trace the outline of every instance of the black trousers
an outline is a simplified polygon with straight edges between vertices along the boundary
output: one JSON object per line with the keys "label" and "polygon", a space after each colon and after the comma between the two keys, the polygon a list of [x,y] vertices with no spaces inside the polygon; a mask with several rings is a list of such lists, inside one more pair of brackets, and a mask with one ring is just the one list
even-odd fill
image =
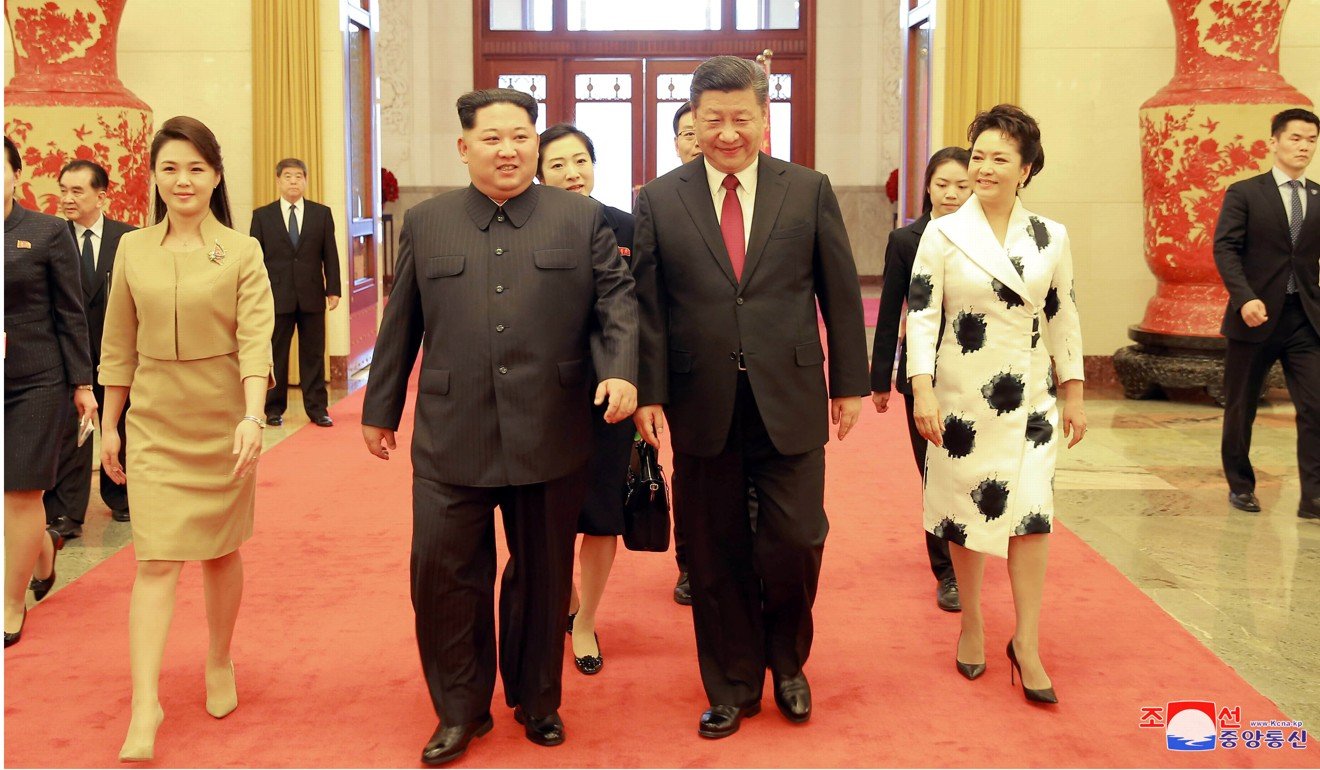
{"label": "black trousers", "polygon": [[[949,553],[949,542],[926,531],[925,536],[926,549],[932,571],[937,580],[953,579],[955,576]],[[918,432],[914,418],[914,397],[903,393],[906,417],[913,454],[919,473],[924,481],[925,464],[928,441]]]}
{"label": "black trousers", "polygon": [[533,716],[545,716],[560,706],[562,663],[571,590],[576,526],[586,491],[586,476],[585,468],[565,477],[534,485],[486,488],[449,485],[414,476],[411,588],[422,667],[435,709],[442,724],[452,726],[478,721],[490,711],[497,665],[494,608],[495,551],[494,507],[500,507],[509,555],[501,580],[498,666],[508,707],[521,706]]}
{"label": "black trousers", "polygon": [[[744,705],[760,699],[767,665],[776,677],[798,675],[809,656],[814,631],[812,613],[828,526],[824,508],[824,447],[791,457],[779,453],[768,436],[745,373],[740,375],[730,436],[723,452],[712,458],[675,453],[674,508],[686,535],[698,659],[704,687],[710,704]],[[758,494],[757,523],[753,529],[747,505],[748,478]]]}
{"label": "black trousers", "polygon": [[325,310],[310,312],[300,311],[276,314],[272,340],[275,386],[267,392],[265,411],[269,415],[283,415],[287,408],[290,347],[295,326],[299,336],[299,357],[300,385],[303,395],[304,409],[309,417],[316,418],[327,414],[328,404],[324,362],[325,342]]}
{"label": "black trousers", "polygon": [[1290,295],[1286,300],[1277,325],[1265,341],[1256,344],[1228,339],[1225,361],[1225,395],[1227,403],[1224,416],[1221,450],[1224,472],[1231,491],[1238,494],[1254,491],[1256,479],[1249,457],[1253,426],[1259,397],[1269,370],[1277,360],[1282,362],[1288,388],[1296,409],[1297,451],[1303,501],[1320,498],[1320,335],[1311,324],[1297,295]]}
{"label": "black trousers", "polygon": [[[94,460],[93,452],[94,442],[90,436],[82,447],[77,446],[79,416],[76,409],[71,409],[61,444],[59,464],[55,486],[43,494],[47,524],[51,525],[63,515],[80,525],[84,523],[90,500],[91,470]],[[102,468],[99,480],[100,497],[111,510],[128,510],[127,486],[114,482]],[[94,392],[98,405],[104,404],[104,387],[94,383]],[[125,436],[125,424],[128,407],[127,402],[119,420],[119,430],[121,438]],[[126,466],[126,442],[121,442],[120,463]]]}

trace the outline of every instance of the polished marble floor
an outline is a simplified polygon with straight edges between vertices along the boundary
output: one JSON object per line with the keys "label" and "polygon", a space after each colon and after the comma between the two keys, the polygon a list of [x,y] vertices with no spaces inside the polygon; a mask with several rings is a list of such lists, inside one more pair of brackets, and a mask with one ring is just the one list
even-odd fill
{"label": "polished marble floor", "polygon": [[[1262,693],[1274,700],[1289,717],[1320,726],[1320,533],[1320,521],[1297,518],[1299,497],[1294,411],[1284,392],[1272,393],[1261,407],[1255,430],[1253,454],[1263,511],[1255,515],[1229,508],[1219,464],[1220,410],[1207,400],[1128,401],[1115,391],[1090,388],[1087,403],[1089,430],[1085,441],[1059,457],[1056,504],[1059,518]],[[114,523],[94,490],[83,537],[69,543],[60,556],[56,591],[126,545],[130,538],[129,524]],[[308,423],[295,388],[283,428],[266,429],[265,444],[268,449]],[[357,425],[344,422],[326,430],[359,430]],[[330,394],[332,404],[346,394],[343,390]]]}

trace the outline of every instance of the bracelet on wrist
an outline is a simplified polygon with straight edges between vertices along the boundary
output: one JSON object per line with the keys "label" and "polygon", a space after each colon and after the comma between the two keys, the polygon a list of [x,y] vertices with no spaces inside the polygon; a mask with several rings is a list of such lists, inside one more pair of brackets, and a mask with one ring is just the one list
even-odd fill
{"label": "bracelet on wrist", "polygon": [[94,389],[91,384],[83,384],[81,385],[76,385],[74,389],[80,390],[93,391]]}
{"label": "bracelet on wrist", "polygon": [[256,423],[258,427],[264,430],[266,426],[265,422],[262,418],[252,415],[245,415],[240,422],[243,421],[250,421]]}

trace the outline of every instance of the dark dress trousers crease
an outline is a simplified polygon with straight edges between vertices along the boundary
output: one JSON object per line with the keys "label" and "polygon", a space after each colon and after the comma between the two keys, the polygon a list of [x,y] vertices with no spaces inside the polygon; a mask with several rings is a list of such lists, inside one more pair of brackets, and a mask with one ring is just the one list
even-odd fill
{"label": "dark dress trousers crease", "polygon": [[275,327],[272,339],[276,386],[268,391],[266,409],[267,415],[281,415],[287,410],[289,354],[295,327],[299,337],[299,376],[306,414],[313,419],[327,414],[328,406],[324,363],[326,298],[342,294],[339,260],[332,212],[328,207],[304,198],[298,201],[299,237],[297,244],[293,243],[280,199],[253,211],[250,234],[261,243],[275,301]]}
{"label": "dark dress trousers crease", "polygon": [[498,661],[508,704],[542,717],[558,707],[575,532],[584,501],[591,428],[592,367],[599,379],[637,380],[637,311],[632,280],[600,203],[567,191],[536,184],[500,206],[473,187],[437,196],[408,210],[401,231],[397,278],[382,323],[365,399],[363,424],[397,430],[404,407],[409,378],[420,349],[422,356],[412,447],[414,473],[412,587],[420,653],[434,705],[443,725],[468,724],[484,717],[491,704],[497,654],[491,610],[495,569],[493,508],[501,508],[510,555],[502,580]]}
{"label": "dark dress trousers crease", "polygon": [[[1227,339],[1224,387],[1226,404],[1221,446],[1223,468],[1231,493],[1254,492],[1256,478],[1250,459],[1252,428],[1265,379],[1274,362],[1281,361],[1297,414],[1297,449],[1302,500],[1320,500],[1320,185],[1307,179],[1299,194],[1305,198],[1304,218],[1295,242],[1291,236],[1289,215],[1273,171],[1232,184],[1226,192],[1213,241],[1215,262],[1229,294],[1221,331]],[[1268,320],[1253,329],[1241,317],[1242,306],[1256,298],[1265,304]],[[1287,293],[1289,277],[1294,277],[1297,292]]]}
{"label": "dark dress trousers crease", "polygon": [[51,489],[55,483],[65,420],[73,407],[71,386],[92,383],[92,370],[79,257],[65,220],[26,209],[15,202],[5,221],[4,272],[5,294],[5,491]]}
{"label": "dark dress trousers crease", "polygon": [[[676,521],[685,530],[699,664],[710,704],[743,706],[759,699],[767,665],[776,676],[796,677],[808,657],[813,633],[812,610],[828,524],[823,506],[824,447],[829,435],[829,398],[869,394],[864,323],[856,268],[837,201],[825,175],[761,154],[758,159],[750,235],[739,279],[725,247],[703,158],[693,161],[647,184],[637,198],[634,267],[642,324],[639,405],[664,404],[675,454],[673,488]],[[754,531],[748,516],[747,491],[749,479],[760,504]],[[829,346],[828,382],[817,317],[818,302]]]}

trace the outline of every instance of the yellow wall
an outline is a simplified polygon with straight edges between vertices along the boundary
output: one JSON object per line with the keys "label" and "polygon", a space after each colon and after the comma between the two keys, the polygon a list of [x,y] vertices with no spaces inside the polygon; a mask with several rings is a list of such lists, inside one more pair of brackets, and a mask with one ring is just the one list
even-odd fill
{"label": "yellow wall", "polygon": [[[1087,355],[1108,355],[1129,344],[1126,327],[1140,321],[1156,285],[1143,260],[1143,221],[1137,112],[1139,105],[1167,83],[1174,69],[1174,28],[1167,4],[1153,0],[1107,0],[1103,3],[1050,0],[1022,0],[1020,103],[1041,122],[1047,165],[1022,196],[1026,206],[1065,224],[1071,235]],[[1280,65],[1284,78],[1314,101],[1320,97],[1320,0],[1293,0],[1285,18]],[[1320,176],[1320,166],[1312,166],[1311,177]],[[1268,125],[1261,125],[1260,136],[1268,135]]]}

